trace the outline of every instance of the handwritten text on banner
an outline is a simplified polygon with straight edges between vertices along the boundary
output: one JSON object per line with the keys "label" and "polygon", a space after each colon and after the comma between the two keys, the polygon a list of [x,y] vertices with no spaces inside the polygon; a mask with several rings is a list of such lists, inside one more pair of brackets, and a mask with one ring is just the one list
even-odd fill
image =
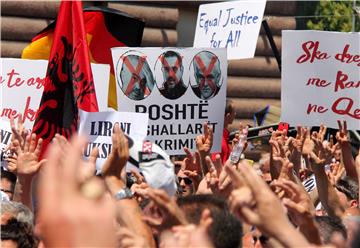
{"label": "handwritten text on banner", "polygon": [[252,58],[254,56],[255,50],[266,2],[266,0],[255,0],[251,1],[243,0],[241,1],[234,1],[218,3],[204,4],[199,6],[194,42],[194,47],[223,48],[227,48],[228,59]]}
{"label": "handwritten text on banner", "polygon": [[323,123],[332,128],[337,128],[337,120],[346,120],[348,124],[348,129],[360,130],[360,33],[345,33],[318,31],[284,31],[282,35],[283,41],[282,64],[282,113],[281,120],[294,125],[319,125]]}
{"label": "handwritten text on banner", "polygon": [[[48,61],[42,60],[29,60],[6,58],[1,58],[0,60],[2,68],[0,78],[0,119],[8,120],[12,117],[16,119],[21,113],[23,118],[25,127],[31,130],[35,117],[42,95]],[[110,69],[109,65],[97,64],[91,64],[98,102],[99,110],[102,111],[108,110],[107,106],[109,73]]]}

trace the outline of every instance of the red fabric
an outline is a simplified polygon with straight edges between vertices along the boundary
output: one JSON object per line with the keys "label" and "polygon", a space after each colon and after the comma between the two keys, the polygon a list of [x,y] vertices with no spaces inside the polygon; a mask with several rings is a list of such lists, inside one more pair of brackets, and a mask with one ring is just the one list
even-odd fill
{"label": "red fabric", "polygon": [[[220,155],[222,163],[224,164],[226,162],[230,155],[231,151],[231,147],[228,143],[228,141],[230,133],[226,128],[223,129],[222,144],[221,151]],[[215,160],[216,155],[220,153],[215,153],[213,154],[212,155],[212,160]]]}
{"label": "red fabric", "polygon": [[33,129],[33,131],[38,137],[43,139],[43,152],[56,133],[58,133],[68,138],[77,130],[78,122],[78,108],[91,112],[99,111],[96,97],[85,34],[85,31],[81,1],[65,1],[61,3],[57,19],[45,82],[43,94]]}
{"label": "red fabric", "polygon": [[[102,63],[112,65],[111,47],[122,47],[126,46],[124,43],[116,39],[108,30],[105,24],[104,18],[104,14],[100,12],[84,12],[84,17],[86,32],[92,36],[91,42],[89,42],[89,48],[91,52],[93,59],[98,63]],[[114,74],[113,65],[110,68],[112,74]]]}

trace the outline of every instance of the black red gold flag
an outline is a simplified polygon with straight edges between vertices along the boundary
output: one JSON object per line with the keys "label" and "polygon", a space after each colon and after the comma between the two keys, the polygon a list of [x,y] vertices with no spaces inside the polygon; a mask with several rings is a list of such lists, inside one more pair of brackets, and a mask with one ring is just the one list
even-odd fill
{"label": "black red gold flag", "polygon": [[[89,7],[84,9],[84,19],[86,35],[86,39],[89,49],[90,58],[91,62],[97,63],[110,64],[110,78],[109,89],[108,106],[117,109],[116,86],[114,73],[114,69],[112,65],[111,48],[114,47],[121,47],[125,46],[130,47],[137,47],[141,45],[142,36],[145,24],[144,22],[117,10],[104,7]],[[51,45],[53,38],[53,31],[55,27],[56,20],[48,26],[32,39],[32,43],[27,46],[23,51],[22,58],[27,59],[49,59]]]}

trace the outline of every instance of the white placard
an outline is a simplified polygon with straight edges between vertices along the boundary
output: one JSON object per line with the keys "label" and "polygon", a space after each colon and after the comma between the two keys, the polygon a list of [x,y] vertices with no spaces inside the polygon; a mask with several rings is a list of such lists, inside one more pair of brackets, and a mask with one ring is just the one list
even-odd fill
{"label": "white placard", "polygon": [[[1,65],[0,88],[1,97],[0,114],[1,119],[5,120],[9,120],[11,116],[17,118],[21,113],[23,116],[25,128],[31,129],[35,120],[35,116],[42,96],[45,75],[47,69],[48,61],[44,60],[30,60],[7,58],[0,58]],[[107,106],[108,96],[108,90],[110,66],[102,64],[91,64],[98,103],[99,111],[105,111],[109,108]]]}
{"label": "white placard", "polygon": [[226,49],[164,48],[113,48],[112,53],[117,86],[118,111],[149,113],[148,139],[158,145],[170,155],[183,154],[183,147],[196,150],[195,138],[203,132],[202,124],[208,121],[214,132],[213,152],[221,151],[221,139],[222,135],[226,96],[227,78],[227,68]]}
{"label": "white placard", "polygon": [[266,0],[242,0],[240,1],[230,1],[219,3],[203,4],[199,6],[194,42],[194,47],[203,48],[227,48],[228,59],[241,59],[254,57],[258,37],[266,3]]}
{"label": "white placard", "polygon": [[2,166],[7,163],[4,160],[4,149],[10,145],[11,141],[12,133],[10,123],[11,122],[7,121],[0,120],[0,162],[1,166]]}
{"label": "white placard", "polygon": [[360,33],[347,33],[316,31],[283,31],[282,36],[282,75],[281,98],[282,106],[281,121],[295,125],[318,126],[322,123],[332,128],[338,128],[337,120],[346,120],[348,128],[354,130],[360,130]]}
{"label": "white placard", "polygon": [[97,161],[96,162],[96,168],[99,172],[101,168],[112,149],[112,137],[111,137],[115,123],[118,123],[123,132],[134,140],[144,140],[147,134],[148,115],[144,113],[116,112],[117,111],[109,112],[90,112],[80,111],[80,116],[79,133],[88,137],[89,143],[85,149],[84,153],[84,157],[89,157],[91,151],[94,147],[98,147],[99,152]]}

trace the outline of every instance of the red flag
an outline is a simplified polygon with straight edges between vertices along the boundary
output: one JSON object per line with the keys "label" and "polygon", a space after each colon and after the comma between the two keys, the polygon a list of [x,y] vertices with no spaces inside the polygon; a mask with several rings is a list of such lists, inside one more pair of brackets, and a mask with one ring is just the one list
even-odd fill
{"label": "red flag", "polygon": [[87,42],[85,36],[85,31],[81,1],[64,1],[61,2],[56,25],[54,33],[53,40],[45,82],[43,94],[34,125],[33,132],[37,134],[37,137],[43,139],[43,150],[52,139],[56,133],[58,133],[68,138],[77,130],[78,122],[78,108],[89,112],[98,111],[98,107],[90,64]]}

